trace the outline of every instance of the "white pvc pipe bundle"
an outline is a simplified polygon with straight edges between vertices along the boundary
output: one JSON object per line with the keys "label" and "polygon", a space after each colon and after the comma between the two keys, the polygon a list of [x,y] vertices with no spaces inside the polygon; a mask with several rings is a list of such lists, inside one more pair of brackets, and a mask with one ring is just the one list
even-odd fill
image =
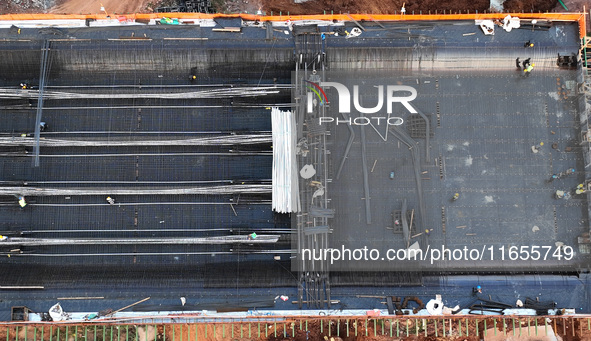
{"label": "white pvc pipe bundle", "polygon": [[232,244],[254,244],[277,243],[279,239],[280,235],[257,235],[255,239],[248,235],[229,235],[225,236],[203,237],[173,237],[151,238],[37,238],[9,237],[0,241],[0,246],[36,246],[41,245],[45,246],[50,245],[101,245],[105,244],[130,245],[170,244],[173,245],[190,245],[205,244],[209,245]]}
{"label": "white pvc pipe bundle", "polygon": [[13,196],[32,196],[36,197],[47,196],[66,196],[129,195],[213,195],[242,194],[263,194],[268,193],[271,189],[268,184],[231,184],[227,185],[221,185],[194,187],[166,187],[138,188],[134,187],[106,188],[97,187],[89,188],[75,188],[71,187],[63,188],[51,188],[25,187],[9,186],[11,187],[0,187],[0,195]]}
{"label": "white pvc pipe bundle", "polygon": [[[134,140],[115,140],[112,138],[108,140],[101,140],[95,139],[91,140],[65,139],[43,138],[39,139],[39,145],[45,147],[68,147],[72,146],[79,147],[109,147],[132,146],[184,146],[188,145],[203,146],[235,145],[244,144],[257,144],[268,143],[272,141],[270,134],[264,133],[259,134],[231,135],[201,137],[180,139],[142,140],[138,138]],[[0,137],[0,146],[33,146],[35,143],[35,139],[31,137]]]}
{"label": "white pvc pipe bundle", "polygon": [[301,208],[299,196],[298,173],[295,148],[297,141],[295,117],[291,111],[282,111],[273,106],[271,114],[272,118],[273,158],[272,191],[272,207],[276,212],[285,213],[299,212]]}
{"label": "white pvc pipe bundle", "polygon": [[[44,99],[57,99],[61,100],[72,99],[123,99],[134,98],[151,99],[155,98],[170,99],[190,99],[213,98],[248,97],[262,96],[272,94],[276,94],[280,92],[279,88],[272,86],[262,86],[258,87],[236,87],[211,89],[195,91],[168,93],[157,92],[151,93],[91,93],[75,92],[53,91],[44,91],[42,95]],[[28,90],[9,88],[0,88],[0,98],[35,98],[39,97],[39,90]]]}

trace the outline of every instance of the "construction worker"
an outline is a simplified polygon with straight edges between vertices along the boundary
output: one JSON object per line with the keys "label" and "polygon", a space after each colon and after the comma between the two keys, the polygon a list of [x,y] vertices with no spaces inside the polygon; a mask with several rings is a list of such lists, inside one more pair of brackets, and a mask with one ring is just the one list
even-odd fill
{"label": "construction worker", "polygon": [[109,196],[106,198],[106,200],[110,205],[114,205],[115,204],[115,200]]}
{"label": "construction worker", "polygon": [[455,201],[459,199],[459,193],[455,193],[452,198],[453,201]]}
{"label": "construction worker", "polygon": [[516,58],[516,67],[519,69],[521,69],[520,60],[520,58]]}
{"label": "construction worker", "polygon": [[29,85],[26,83],[20,83],[21,90],[22,89],[29,89]]}
{"label": "construction worker", "polygon": [[524,45],[525,48],[529,48],[534,47],[534,43],[532,43],[532,42],[528,40]]}
{"label": "construction worker", "polygon": [[581,194],[585,193],[584,186],[584,184],[579,184],[576,189],[575,192],[577,194]]}
{"label": "construction worker", "polygon": [[472,288],[472,295],[475,296],[481,293],[482,293],[482,289],[480,285],[477,286]]}
{"label": "construction worker", "polygon": [[533,62],[532,64],[527,66],[524,70],[524,72],[525,76],[529,76],[535,65]]}
{"label": "construction worker", "polygon": [[528,65],[530,65],[531,58],[527,58],[527,59],[523,61],[523,67],[524,69],[527,68]]}
{"label": "construction worker", "polygon": [[20,196],[18,197],[19,201],[18,202],[20,207],[23,208],[27,205],[27,203],[24,197],[25,196]]}
{"label": "construction worker", "polygon": [[40,131],[42,132],[46,130],[47,128],[48,130],[48,124],[47,126],[46,122],[40,122]]}

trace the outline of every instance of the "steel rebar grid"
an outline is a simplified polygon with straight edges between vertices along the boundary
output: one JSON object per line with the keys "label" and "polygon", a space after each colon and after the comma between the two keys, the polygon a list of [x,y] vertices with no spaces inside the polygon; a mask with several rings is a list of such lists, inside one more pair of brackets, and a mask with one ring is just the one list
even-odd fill
{"label": "steel rebar grid", "polygon": [[[42,114],[43,109],[44,91],[49,71],[48,59],[50,50],[50,44],[51,44],[49,40],[44,40],[43,43],[42,50],[40,70],[39,89],[36,93],[38,101],[36,111],[35,130],[34,158],[33,163],[34,167],[39,167],[40,141],[40,133]],[[30,90],[21,90],[19,93],[20,95],[21,91],[25,93],[30,92],[34,95],[36,94]]]}

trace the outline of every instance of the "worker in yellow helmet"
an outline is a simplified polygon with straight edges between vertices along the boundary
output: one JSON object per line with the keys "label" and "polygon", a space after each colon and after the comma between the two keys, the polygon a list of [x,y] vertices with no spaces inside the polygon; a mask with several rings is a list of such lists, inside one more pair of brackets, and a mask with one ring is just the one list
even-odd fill
{"label": "worker in yellow helmet", "polygon": [[535,63],[533,63],[529,65],[524,69],[524,72],[525,76],[529,76],[529,75],[533,69],[535,65]]}
{"label": "worker in yellow helmet", "polygon": [[18,202],[20,207],[23,208],[27,205],[27,203],[24,197],[25,196],[19,196],[19,200]]}

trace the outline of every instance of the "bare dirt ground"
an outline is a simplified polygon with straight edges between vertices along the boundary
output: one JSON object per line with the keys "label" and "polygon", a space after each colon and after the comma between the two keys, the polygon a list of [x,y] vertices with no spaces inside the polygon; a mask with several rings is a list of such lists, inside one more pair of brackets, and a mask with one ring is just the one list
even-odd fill
{"label": "bare dirt ground", "polygon": [[45,0],[0,0],[0,14],[21,13],[43,13],[45,10]]}
{"label": "bare dirt ground", "polygon": [[[283,341],[325,340],[330,341],[385,341],[389,340],[422,341],[543,341],[551,340],[578,341],[587,341],[591,339],[591,335],[585,319],[566,320],[561,318],[552,319],[545,325],[543,316],[532,319],[522,318],[521,324],[514,325],[503,318],[488,318],[486,336],[484,320],[475,321],[462,319],[462,328],[458,325],[458,321],[454,322],[452,334],[443,335],[443,326],[434,324],[432,320],[425,325],[422,319],[416,320],[399,317],[390,324],[389,320],[370,320],[366,321],[356,320],[342,320],[338,323],[328,320],[321,324],[319,320],[308,320],[305,329],[301,329],[299,321],[282,323],[237,323],[152,325],[146,327],[123,327],[119,330],[110,328],[100,328],[93,330],[91,326],[67,329],[63,326],[53,325],[51,331],[46,324],[43,335],[40,326],[29,328],[1,325],[0,334],[8,340],[45,340],[56,339],[60,335],[68,335],[67,340],[71,341],[83,339],[104,339],[116,341],[124,341],[129,338],[149,341],[160,341],[164,340],[175,341],[189,340],[210,341],[240,340]],[[399,337],[388,336],[390,330]],[[538,324],[536,336],[534,323]],[[496,319],[496,333],[493,326]],[[450,327],[448,319],[446,331]],[[475,336],[478,329],[480,336]]]}
{"label": "bare dirt ground", "polygon": [[[507,0],[504,4],[505,11],[519,12],[542,11],[563,12],[567,12],[557,0],[552,1],[546,0]],[[563,2],[567,7],[569,12],[583,12],[585,4],[587,12],[590,9],[591,3],[589,0],[563,0]]]}
{"label": "bare dirt ground", "polygon": [[60,14],[88,14],[105,13],[101,11],[101,4],[104,6],[105,10],[108,14],[126,14],[152,12],[147,8],[153,6],[156,1],[144,0],[63,0],[58,4],[51,8],[50,12]]}
{"label": "bare dirt ground", "polygon": [[[439,11],[460,11],[465,12],[468,10],[473,13],[476,9],[481,12],[489,8],[490,0],[420,0],[416,1],[402,0],[370,0],[366,1],[346,0],[313,0],[300,4],[294,4],[292,0],[263,0],[263,6],[267,13],[273,10],[273,14],[281,12],[284,14],[294,14],[323,13],[324,10],[328,13],[357,13],[388,14],[396,12],[400,13],[403,4],[405,4],[406,13],[411,14],[414,10],[417,15],[421,11],[424,13]],[[548,2],[557,0],[540,0]]]}
{"label": "bare dirt ground", "polygon": [[[470,12],[488,10],[490,0],[367,0],[363,1],[355,0],[312,0],[302,4],[294,4],[294,0],[225,0],[226,13],[236,13],[243,12],[254,13],[259,9],[269,14],[287,13],[294,14],[316,14],[325,12],[344,13],[363,13],[386,14],[399,12],[404,3],[407,13],[422,11],[424,13],[439,11]],[[150,13],[163,2],[174,2],[174,0],[0,0],[0,14],[17,13],[40,13],[44,12],[76,14],[87,14],[100,13],[101,2],[109,14]],[[555,0],[507,0],[504,5],[507,12],[543,12],[548,11],[563,12],[567,11]],[[589,5],[589,0],[563,0],[570,12],[583,11],[583,5]],[[53,1],[57,1],[52,8]]]}

